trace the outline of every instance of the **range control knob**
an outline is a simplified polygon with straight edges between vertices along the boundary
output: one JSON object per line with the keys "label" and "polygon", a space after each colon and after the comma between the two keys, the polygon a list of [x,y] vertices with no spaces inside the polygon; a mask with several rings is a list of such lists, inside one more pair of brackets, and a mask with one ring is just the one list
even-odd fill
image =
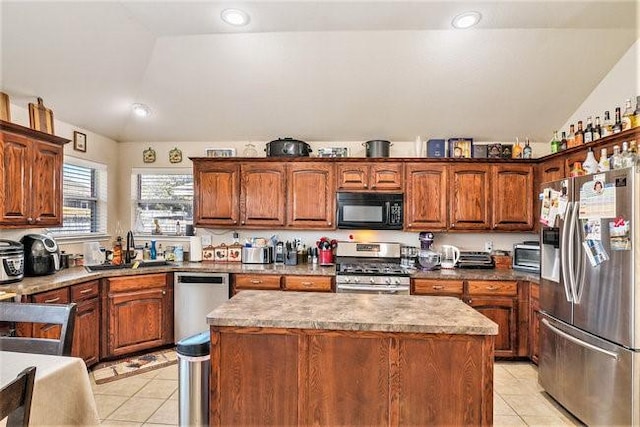
{"label": "range control knob", "polygon": [[387,284],[391,284],[391,278],[387,278],[389,277],[385,278],[385,283]]}
{"label": "range control knob", "polygon": [[355,277],[354,279],[353,277],[353,282],[355,283],[359,283],[360,281],[361,280],[357,277]]}
{"label": "range control knob", "polygon": [[370,281],[370,283],[374,284],[375,282],[375,278],[371,277],[369,281]]}

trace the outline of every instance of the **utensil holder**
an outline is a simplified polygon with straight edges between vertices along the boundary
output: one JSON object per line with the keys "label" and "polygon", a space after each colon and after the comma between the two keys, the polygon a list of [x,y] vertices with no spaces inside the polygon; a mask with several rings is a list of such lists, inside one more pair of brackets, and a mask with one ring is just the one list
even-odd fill
{"label": "utensil holder", "polygon": [[322,265],[329,265],[333,264],[333,254],[331,249],[321,249],[319,252],[319,264]]}

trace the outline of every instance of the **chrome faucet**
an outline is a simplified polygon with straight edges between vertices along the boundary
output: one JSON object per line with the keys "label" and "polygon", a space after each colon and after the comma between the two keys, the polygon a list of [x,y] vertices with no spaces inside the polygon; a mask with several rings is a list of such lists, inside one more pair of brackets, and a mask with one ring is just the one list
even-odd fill
{"label": "chrome faucet", "polygon": [[126,244],[125,259],[125,263],[131,263],[132,259],[131,253],[132,249],[135,249],[134,237],[132,231],[128,231],[127,236]]}

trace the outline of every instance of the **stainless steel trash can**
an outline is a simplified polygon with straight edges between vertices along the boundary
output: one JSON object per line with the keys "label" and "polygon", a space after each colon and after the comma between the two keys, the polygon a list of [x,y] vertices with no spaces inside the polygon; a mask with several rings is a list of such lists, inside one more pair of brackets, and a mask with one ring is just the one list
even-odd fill
{"label": "stainless steel trash can", "polygon": [[210,334],[208,330],[198,334],[190,336],[179,341],[176,347],[179,366],[179,426],[209,426],[209,392],[210,360]]}

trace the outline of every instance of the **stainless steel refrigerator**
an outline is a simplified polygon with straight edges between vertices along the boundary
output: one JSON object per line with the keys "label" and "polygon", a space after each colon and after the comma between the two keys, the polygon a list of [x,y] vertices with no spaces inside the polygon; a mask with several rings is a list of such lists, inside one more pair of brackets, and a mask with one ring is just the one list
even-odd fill
{"label": "stainless steel refrigerator", "polygon": [[542,184],[543,203],[540,221],[548,222],[541,230],[541,273],[540,304],[542,315],[540,334],[539,382],[552,397],[584,423],[591,425],[640,425],[640,273],[640,167],[627,168]]}

